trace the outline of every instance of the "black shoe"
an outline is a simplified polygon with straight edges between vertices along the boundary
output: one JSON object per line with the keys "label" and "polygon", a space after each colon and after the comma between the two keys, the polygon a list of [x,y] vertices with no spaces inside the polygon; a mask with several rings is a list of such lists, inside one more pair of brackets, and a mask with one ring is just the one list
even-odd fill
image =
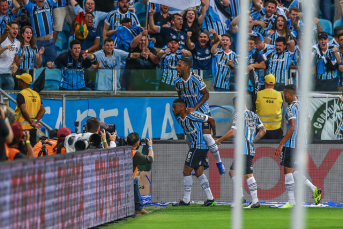
{"label": "black shoe", "polygon": [[260,207],[260,203],[258,202],[254,204],[252,204],[252,202],[246,207],[243,208],[259,208]]}
{"label": "black shoe", "polygon": [[189,206],[190,204],[190,202],[186,203],[182,200],[181,200],[177,203],[173,203],[172,206]]}
{"label": "black shoe", "polygon": [[[241,199],[241,204],[245,204],[246,202],[246,201],[243,196]],[[231,208],[234,208],[234,204],[233,205],[232,203]]]}
{"label": "black shoe", "polygon": [[200,206],[209,206],[209,207],[217,205],[216,204],[216,203],[214,199],[210,200],[209,199],[205,201],[203,205]]}

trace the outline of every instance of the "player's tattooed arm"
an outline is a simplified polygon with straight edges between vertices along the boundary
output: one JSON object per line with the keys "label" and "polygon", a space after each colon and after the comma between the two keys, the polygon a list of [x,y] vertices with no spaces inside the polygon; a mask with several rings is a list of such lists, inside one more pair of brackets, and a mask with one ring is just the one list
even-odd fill
{"label": "player's tattooed arm", "polygon": [[266,134],[266,130],[264,126],[260,128],[258,133],[256,135],[254,141],[254,143],[258,141]]}

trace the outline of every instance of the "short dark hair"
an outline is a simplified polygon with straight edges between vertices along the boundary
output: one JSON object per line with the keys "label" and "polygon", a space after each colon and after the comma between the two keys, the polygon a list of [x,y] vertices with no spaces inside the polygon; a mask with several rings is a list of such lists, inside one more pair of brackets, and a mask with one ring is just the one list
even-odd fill
{"label": "short dark hair", "polygon": [[57,138],[58,130],[59,129],[54,129],[50,131],[49,137],[50,139]]}
{"label": "short dark hair", "polygon": [[225,33],[225,34],[220,35],[223,37],[224,37],[224,36],[229,38],[231,42],[232,40],[232,39],[230,35]]}
{"label": "short dark hair", "polygon": [[267,6],[269,2],[270,3],[275,4],[275,7],[277,7],[277,5],[278,5],[276,0],[268,0],[266,3]]}
{"label": "short dark hair", "polygon": [[287,41],[285,37],[281,37],[281,36],[277,38],[275,42],[278,43],[276,42],[281,42],[285,45],[287,45]]}
{"label": "short dark hair", "polygon": [[291,7],[289,10],[289,12],[293,11],[300,12],[300,9],[298,7],[294,6],[295,7]]}
{"label": "short dark hair", "polygon": [[175,20],[175,16],[179,16],[182,17],[179,13],[175,13],[170,16],[170,20]]}
{"label": "short dark hair", "polygon": [[140,138],[139,134],[135,132],[131,133],[127,136],[127,144],[131,146],[133,146],[139,142]]}
{"label": "short dark hair", "polygon": [[186,107],[186,102],[182,99],[180,98],[178,98],[174,100],[173,103],[181,103],[185,105]]}
{"label": "short dark hair", "polygon": [[184,58],[182,58],[178,61],[183,61],[185,64],[186,65],[190,68],[192,68],[192,60],[188,58],[182,57]]}
{"label": "short dark hair", "polygon": [[256,40],[255,36],[250,36],[249,35],[248,40],[251,40],[255,42],[255,38]]}
{"label": "short dark hair", "polygon": [[111,38],[109,37],[104,40],[104,44],[107,42],[113,42],[115,41]]}
{"label": "short dark hair", "polygon": [[343,37],[343,33],[342,33],[337,36],[338,40],[342,35]]}
{"label": "short dark hair", "polygon": [[81,42],[80,41],[75,39],[76,40],[71,41],[70,44],[70,49],[72,49],[74,45],[78,44],[81,45]]}
{"label": "short dark hair", "polygon": [[296,86],[293,84],[289,84],[285,86],[284,89],[285,90],[289,91],[290,92],[294,95],[296,95]]}
{"label": "short dark hair", "polygon": [[87,121],[86,125],[87,129],[88,132],[97,133],[100,126],[100,121],[95,117],[90,117],[92,118],[88,118]]}
{"label": "short dark hair", "polygon": [[10,27],[14,24],[18,25],[19,27],[19,23],[16,21],[10,21],[8,24],[9,28]]}
{"label": "short dark hair", "polygon": [[336,26],[334,29],[334,36],[337,36],[343,32],[343,26]]}

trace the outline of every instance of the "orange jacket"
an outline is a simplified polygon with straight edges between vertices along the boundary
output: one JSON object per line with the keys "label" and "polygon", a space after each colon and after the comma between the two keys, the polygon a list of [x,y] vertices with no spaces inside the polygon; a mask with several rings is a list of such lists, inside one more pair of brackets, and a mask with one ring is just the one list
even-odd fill
{"label": "orange jacket", "polygon": [[[137,170],[138,166],[136,166],[133,173],[133,178],[134,180],[137,172]],[[136,150],[132,150],[132,157],[133,159],[137,151]]]}

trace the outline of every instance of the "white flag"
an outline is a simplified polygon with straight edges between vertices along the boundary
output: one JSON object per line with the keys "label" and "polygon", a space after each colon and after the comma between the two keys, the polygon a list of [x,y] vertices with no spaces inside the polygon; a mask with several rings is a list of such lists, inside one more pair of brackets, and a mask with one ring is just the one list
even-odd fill
{"label": "white flag", "polygon": [[184,10],[192,7],[201,5],[201,0],[151,0],[148,2],[153,3],[160,4],[175,8],[177,9]]}

